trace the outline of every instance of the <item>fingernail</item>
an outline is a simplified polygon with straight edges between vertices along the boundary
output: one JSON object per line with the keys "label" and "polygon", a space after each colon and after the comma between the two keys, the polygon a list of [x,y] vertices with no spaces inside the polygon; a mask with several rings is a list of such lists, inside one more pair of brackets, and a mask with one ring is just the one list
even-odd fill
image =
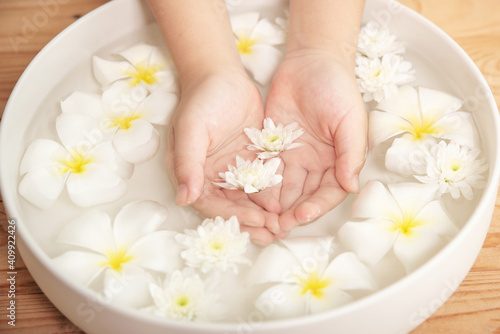
{"label": "fingernail", "polygon": [[177,189],[176,204],[180,206],[185,206],[191,204],[191,200],[190,202],[188,199],[189,192],[187,186],[184,184],[180,184]]}

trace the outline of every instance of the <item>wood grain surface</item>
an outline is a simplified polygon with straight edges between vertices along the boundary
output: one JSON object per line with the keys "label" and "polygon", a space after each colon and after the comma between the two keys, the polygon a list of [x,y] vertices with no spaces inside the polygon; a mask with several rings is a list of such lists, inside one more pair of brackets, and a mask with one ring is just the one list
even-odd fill
{"label": "wood grain surface", "polygon": [[[0,0],[0,109],[2,113],[12,89],[25,68],[42,47],[61,31],[83,15],[107,1],[103,0]],[[495,210],[487,237],[479,256],[470,272],[454,294],[431,317],[412,332],[413,334],[444,333],[467,334],[500,333],[500,196],[497,195]],[[435,23],[453,38],[471,57],[480,69],[491,87],[498,106],[500,98],[500,0],[494,0],[401,0],[400,2],[417,11]],[[3,204],[0,199],[0,222],[3,227],[0,231],[0,333],[8,331],[19,333],[83,333],[72,324],[52,305],[39,288],[18,256],[16,266],[16,328],[7,325],[8,287],[6,274],[8,270],[7,257],[7,235],[6,231],[7,219]]]}

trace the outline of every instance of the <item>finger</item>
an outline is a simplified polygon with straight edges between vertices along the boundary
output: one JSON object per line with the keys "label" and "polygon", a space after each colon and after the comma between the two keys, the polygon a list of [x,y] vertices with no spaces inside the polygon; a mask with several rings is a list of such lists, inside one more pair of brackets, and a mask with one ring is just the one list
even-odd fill
{"label": "finger", "polygon": [[306,196],[310,195],[317,191],[320,186],[324,173],[324,171],[310,171],[308,174],[304,184],[303,195]]}
{"label": "finger", "polygon": [[317,219],[338,205],[346,198],[348,194],[338,183],[336,179],[334,169],[331,168],[326,171],[322,179],[320,186],[316,192],[315,192],[308,198],[297,205],[295,210],[294,215],[299,225],[305,225]]}
{"label": "finger", "polygon": [[248,197],[255,203],[267,211],[278,214],[281,210],[281,207],[279,199],[279,186],[274,187],[268,188],[264,190],[257,193],[249,194],[248,193]]}
{"label": "finger", "polygon": [[208,136],[205,129],[192,123],[184,125],[182,121],[177,126],[172,128],[170,137],[172,142],[173,150],[168,158],[172,159],[173,167],[173,172],[176,180],[177,190],[176,205],[185,206],[190,204],[197,200],[201,193],[204,185],[204,167],[209,143]]}
{"label": "finger", "polygon": [[366,113],[363,107],[359,105],[358,110],[351,110],[351,112],[339,125],[335,133],[334,142],[336,153],[336,177],[341,186],[349,193],[357,193],[359,190],[359,174],[364,164],[366,158],[367,136],[367,126]]}
{"label": "finger", "polygon": [[262,246],[266,246],[270,244],[274,241],[274,234],[270,232],[267,228],[263,227],[240,226],[240,230],[243,232],[249,232],[251,241],[258,245]]}
{"label": "finger", "polygon": [[288,210],[297,200],[301,196],[303,192],[304,185],[308,172],[303,168],[299,166],[295,165],[289,165],[285,164],[285,167],[283,173],[283,178],[280,197],[281,210],[284,211]]}

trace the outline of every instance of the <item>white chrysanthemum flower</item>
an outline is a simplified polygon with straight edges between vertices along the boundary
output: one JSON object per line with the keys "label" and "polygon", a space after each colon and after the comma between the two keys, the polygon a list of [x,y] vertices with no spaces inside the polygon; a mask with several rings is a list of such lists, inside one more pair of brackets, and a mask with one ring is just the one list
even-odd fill
{"label": "white chrysanthemum flower", "polygon": [[219,270],[224,272],[231,268],[234,273],[238,273],[238,264],[251,264],[250,260],[244,256],[250,241],[248,232],[240,232],[240,225],[235,215],[226,221],[224,218],[218,216],[214,219],[205,219],[199,227],[195,230],[187,230],[182,234],[178,234],[175,238],[179,244],[187,249],[181,252],[181,257],[186,260],[187,265],[194,268],[200,268],[201,272],[207,273],[213,270]]}
{"label": "white chrysanthemum flower", "polygon": [[265,19],[259,19],[260,14],[256,12],[242,14],[231,16],[230,20],[236,41],[237,49],[240,55],[242,63],[247,70],[252,73],[256,81],[264,85],[269,82],[277,69],[284,55],[277,49],[273,46],[284,44],[286,39],[285,33],[279,27]]}
{"label": "white chrysanthemum flower", "polygon": [[135,307],[145,307],[150,301],[148,294],[150,279],[148,272],[165,273],[172,272],[181,267],[180,248],[174,241],[175,232],[158,230],[168,215],[167,209],[158,203],[151,201],[137,201],[124,206],[116,216],[113,223],[106,213],[99,211],[93,211],[79,217],[65,226],[59,235],[57,241],[77,248],[66,252],[52,260],[53,266],[72,281],[87,286],[95,286],[95,282],[99,282],[99,277],[104,278],[102,294],[110,301]]}
{"label": "white chrysanthemum flower", "polygon": [[154,302],[154,305],[143,310],[158,316],[177,320],[188,321],[211,321],[218,320],[224,316],[225,309],[222,305],[218,303],[219,295],[214,292],[214,284],[208,280],[204,280],[191,268],[186,268],[181,271],[179,270],[175,271],[165,279],[162,286],[155,284],[150,284],[149,290]]}
{"label": "white chrysanthemum flower", "polygon": [[450,193],[453,198],[458,199],[462,194],[467,200],[472,200],[474,195],[472,188],[484,188],[486,184],[484,180],[484,175],[480,175],[488,169],[488,165],[485,163],[485,159],[477,159],[481,152],[479,149],[469,149],[452,142],[448,144],[442,140],[441,142],[430,147],[427,152],[425,159],[427,167],[425,175],[415,175],[415,178],[424,183],[435,184],[439,184],[439,194]]}
{"label": "white chrysanthemum flower", "polygon": [[355,71],[359,88],[365,102],[369,102],[373,100],[380,102],[394,95],[398,92],[398,87],[414,80],[414,70],[411,69],[412,65],[409,61],[404,61],[401,56],[394,54],[387,54],[380,58],[371,59],[358,54],[356,58],[356,64]]}
{"label": "white chrysanthemum flower", "polygon": [[407,183],[391,184],[386,187],[379,181],[371,181],[364,186],[352,205],[352,219],[341,226],[338,233],[343,243],[357,254],[362,261],[372,266],[376,265],[391,249],[407,271],[411,272],[435,254],[458,230],[438,200],[434,200],[437,189],[436,185],[413,183]]}
{"label": "white chrysanthemum flower", "polygon": [[230,170],[224,173],[219,173],[219,176],[226,182],[212,182],[215,184],[226,189],[242,190],[246,193],[255,193],[278,184],[282,181],[282,176],[275,174],[281,162],[280,158],[274,158],[269,160],[265,163],[261,160],[257,158],[252,162],[237,156],[236,159],[236,167],[229,165],[228,168]]}
{"label": "white chrysanthemum flower", "polygon": [[249,275],[249,283],[272,285],[259,296],[255,303],[257,308],[277,295],[281,296],[281,303],[272,308],[267,308],[263,315],[267,318],[275,319],[302,316],[322,312],[346,304],[355,298],[348,292],[352,290],[361,291],[374,290],[376,286],[375,280],[367,267],[358,258],[354,253],[348,252],[343,253],[331,259],[331,252],[333,237],[301,237],[282,240],[281,245],[273,244],[265,248],[258,257]]}
{"label": "white chrysanthemum flower", "polygon": [[380,58],[387,54],[402,54],[405,50],[404,45],[396,40],[396,36],[392,34],[387,26],[383,26],[374,21],[370,21],[361,28],[358,40],[358,52],[371,59]]}
{"label": "white chrysanthemum flower", "polygon": [[297,122],[290,124],[285,127],[280,122],[276,127],[271,118],[266,118],[263,123],[265,127],[261,130],[254,128],[245,128],[244,131],[254,145],[249,145],[247,149],[252,150],[264,151],[258,154],[258,159],[268,159],[277,156],[280,152],[302,146],[300,143],[293,143],[293,141],[299,137],[305,132],[301,129],[294,131],[298,126]]}

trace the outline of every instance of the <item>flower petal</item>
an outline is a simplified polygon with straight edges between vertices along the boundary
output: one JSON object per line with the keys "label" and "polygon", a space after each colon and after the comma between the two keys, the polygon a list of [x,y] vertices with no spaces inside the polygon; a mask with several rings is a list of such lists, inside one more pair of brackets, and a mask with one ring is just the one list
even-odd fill
{"label": "flower petal", "polygon": [[101,211],[92,211],[90,212],[78,217],[65,226],[59,234],[57,238],[57,242],[89,249],[103,254],[104,255],[115,248],[110,217],[105,213]]}
{"label": "flower petal", "polygon": [[[134,66],[138,64],[149,64],[152,56],[154,52],[156,52],[158,48],[154,46],[142,43],[133,46],[119,53],[120,57],[121,56]],[[163,64],[157,64],[164,66],[167,64],[163,58]],[[156,60],[162,60],[158,56],[154,56]]]}
{"label": "flower petal", "polygon": [[73,173],[68,177],[67,184],[68,193],[73,202],[79,206],[84,207],[88,207],[100,204],[109,203],[118,199],[124,195],[127,189],[127,185],[122,178],[119,177],[106,166],[98,163],[91,163],[85,166],[87,170],[82,175]]}
{"label": "flower petal", "polygon": [[408,216],[415,217],[421,209],[434,199],[438,186],[433,184],[424,184],[410,182],[406,183],[390,184],[387,187],[397,202],[402,212]]}
{"label": "flower petal", "polygon": [[266,19],[261,19],[254,27],[252,32],[250,36],[251,39],[259,42],[257,43],[263,43],[271,45],[278,45],[286,43],[286,36],[284,32],[275,25]]}
{"label": "flower petal", "polygon": [[145,119],[154,124],[166,125],[178,102],[178,98],[175,94],[157,90],[147,97],[142,104],[138,107],[138,113],[143,114]]}
{"label": "flower petal", "polygon": [[107,300],[114,304],[137,308],[144,307],[151,304],[152,300],[149,293],[149,285],[152,280],[148,273],[137,267],[130,265],[125,267],[119,272],[112,270],[105,270],[104,287],[103,293]]}
{"label": "flower petal", "polygon": [[323,274],[323,278],[330,277],[336,283],[334,284],[338,289],[345,290],[372,290],[376,289],[376,283],[373,276],[370,271],[358,258],[353,252],[344,252],[336,257],[329,265]]}
{"label": "flower petal", "polygon": [[156,231],[148,234],[139,239],[130,249],[129,252],[134,258],[134,264],[142,268],[148,269],[160,272],[169,273],[182,268],[184,263],[180,255],[181,249],[176,243],[174,237],[177,233],[169,231]]}
{"label": "flower petal", "polygon": [[128,179],[132,176],[134,169],[134,165],[126,161],[120,156],[114,148],[112,143],[108,141],[101,144],[95,147],[90,153],[95,160],[100,164],[104,165],[110,169],[115,175],[124,179]]}
{"label": "flower petal", "polygon": [[383,142],[391,138],[407,131],[406,129],[411,125],[407,120],[397,115],[387,112],[383,112],[376,110],[374,110],[369,113],[369,128],[368,132],[369,140],[369,145],[370,149],[373,149]]}
{"label": "flower petal", "polygon": [[273,307],[269,307],[263,312],[265,317],[272,319],[277,319],[295,317],[307,314],[306,303],[306,295],[301,293],[300,289],[297,285],[283,284],[278,284],[266,290],[256,299],[255,304],[256,308],[263,311],[263,307],[258,307],[261,305],[273,305]]}
{"label": "flower petal", "polygon": [[262,251],[255,261],[249,274],[248,279],[249,284],[259,284],[273,282],[294,282],[293,273],[298,270],[301,271],[302,269],[296,258],[287,248],[281,247],[275,244],[271,244]]}
{"label": "flower petal", "polygon": [[140,104],[145,100],[149,93],[143,85],[132,86],[126,81],[117,81],[112,84],[106,89],[104,91],[102,95],[102,104],[104,111],[108,117],[127,117],[133,115]]}
{"label": "flower petal", "polygon": [[382,183],[378,181],[370,181],[363,187],[352,205],[352,209],[351,216],[358,218],[382,218],[391,217],[395,215],[402,214],[397,203],[394,199],[392,195]]}
{"label": "flower petal", "polygon": [[157,82],[153,84],[148,85],[149,91],[154,92],[160,90],[173,93],[178,94],[178,90],[179,90],[177,77],[175,72],[171,69],[167,69],[156,72],[156,76]]}
{"label": "flower petal", "polygon": [[444,92],[428,88],[423,87],[419,87],[418,91],[421,110],[424,119],[432,119],[436,120],[442,117],[447,114],[452,113],[459,110],[463,104],[462,100],[456,97]]}
{"label": "flower petal", "polygon": [[90,116],[74,113],[61,113],[56,120],[56,127],[57,133],[63,145],[71,152],[75,151],[81,153],[85,153],[91,150],[96,145],[104,140],[104,135],[99,129],[99,121],[91,118]]}
{"label": "flower petal", "polygon": [[61,109],[63,113],[73,113],[85,115],[98,119],[102,119],[105,115],[102,109],[101,95],[97,94],[76,91],[66,98],[65,100],[61,101]]}
{"label": "flower petal", "polygon": [[446,115],[435,123],[435,127],[442,129],[443,133],[439,137],[453,141],[462,146],[465,146],[472,149],[477,147],[478,149],[480,141],[476,129],[474,120],[472,114],[465,112],[457,112]]}
{"label": "flower petal", "polygon": [[65,153],[64,148],[58,143],[54,141],[47,139],[36,139],[30,143],[23,156],[20,167],[20,174],[21,176],[27,173],[36,169],[43,168],[49,168],[54,165],[54,161],[53,156],[58,155]]}
{"label": "flower petal", "polygon": [[114,223],[114,235],[117,247],[129,248],[139,239],[148,234],[158,230],[159,226],[164,222],[168,215],[168,211],[166,207],[155,201],[144,200],[140,201],[136,201],[128,204],[123,207],[116,216]]}
{"label": "flower petal", "polygon": [[397,236],[397,230],[394,230],[393,226],[394,226],[393,222],[387,219],[368,219],[362,222],[354,222],[348,221],[338,231],[339,236],[345,246],[357,254],[362,261],[372,266],[376,265],[392,247]]}
{"label": "flower petal", "polygon": [[378,110],[384,111],[398,116],[404,119],[410,120],[417,119],[421,118],[421,114],[420,110],[418,94],[416,89],[410,86],[399,87],[398,93],[383,101],[378,104],[376,108]]}
{"label": "flower petal", "polygon": [[147,120],[138,119],[130,122],[130,128],[126,130],[120,129],[115,135],[113,142],[115,148],[122,158],[131,163],[138,163],[146,161],[152,158],[157,153],[160,143],[160,136],[158,132]]}
{"label": "flower petal", "polygon": [[57,271],[62,273],[72,281],[87,286],[91,284],[94,280],[102,271],[105,268],[99,265],[107,259],[103,255],[79,251],[69,251],[51,260],[53,266]]}
{"label": "flower petal", "polygon": [[333,243],[333,237],[329,236],[323,237],[300,237],[280,240],[290,251],[296,258],[299,264],[303,267],[306,272],[315,271],[322,273],[327,267],[332,249]]}
{"label": "flower petal", "polygon": [[236,36],[250,36],[252,30],[255,26],[259,20],[260,13],[256,12],[247,13],[238,15],[232,15],[230,18],[231,25],[233,31]]}
{"label": "flower petal", "polygon": [[421,150],[434,144],[435,142],[434,138],[430,136],[417,141],[413,140],[412,135],[408,134],[395,139],[389,149],[387,150],[385,160],[385,166],[389,171],[405,176],[410,176],[414,174],[413,166],[418,166],[422,163],[422,159],[426,159]]}
{"label": "flower petal", "polygon": [[437,201],[432,201],[423,208],[422,208],[415,218],[415,220],[423,222],[427,226],[436,234],[442,236],[451,236],[455,235],[458,231],[458,229],[450,218],[445,212],[441,202]]}
{"label": "flower petal", "polygon": [[339,289],[332,285],[331,285],[323,289],[324,294],[321,298],[310,297],[309,304],[309,312],[312,314],[327,311],[332,309],[346,304],[350,302],[354,299],[351,295]]}
{"label": "flower petal", "polygon": [[118,80],[128,77],[125,73],[133,69],[133,68],[128,62],[122,61],[110,61],[94,56],[92,60],[93,64],[93,69],[94,75],[99,83],[104,87],[106,87],[112,83]]}
{"label": "flower petal", "polygon": [[49,167],[47,168],[39,168],[31,171],[24,175],[19,185],[19,193],[30,202],[40,208],[46,210],[52,206],[58,198],[64,188],[64,184],[66,180],[66,174],[61,175],[56,173]]}
{"label": "flower petal", "polygon": [[270,82],[283,58],[283,54],[279,50],[272,46],[264,44],[256,44],[252,46],[252,52],[248,54],[241,54],[241,60],[245,68],[252,73],[256,81],[263,85],[265,85]]}

